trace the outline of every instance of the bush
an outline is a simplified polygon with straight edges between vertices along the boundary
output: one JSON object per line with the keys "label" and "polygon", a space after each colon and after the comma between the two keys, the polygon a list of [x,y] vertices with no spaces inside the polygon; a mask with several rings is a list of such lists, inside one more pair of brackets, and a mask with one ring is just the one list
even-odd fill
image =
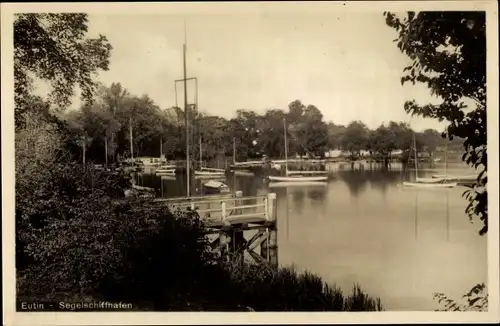
{"label": "bush", "polygon": [[[26,226],[21,232],[25,245],[25,255],[31,259],[31,263],[18,271],[18,300],[72,300],[77,301],[97,299],[133,303],[136,308],[142,310],[211,310],[224,311],[249,307],[257,311],[330,310],[381,310],[376,301],[368,299],[358,288],[352,297],[344,298],[339,288],[326,286],[319,277],[308,273],[298,274],[290,269],[266,269],[261,266],[247,265],[241,271],[220,263],[209,251],[204,228],[195,212],[170,212],[167,208],[148,205],[147,201],[138,199],[124,199],[117,201],[103,189],[95,187],[93,193],[86,188],[79,188],[85,196],[74,195],[67,208],[72,217],[62,215],[50,217],[42,214],[49,222],[42,227]],[[59,198],[53,201],[62,205]],[[72,177],[80,179],[74,172]]]}
{"label": "bush", "polygon": [[444,309],[439,309],[435,311],[488,311],[488,294],[486,285],[483,282],[474,286],[467,294],[463,295],[462,299],[466,299],[466,304],[463,304],[447,297],[447,296],[442,293],[434,293],[434,298],[439,303],[444,305]]}
{"label": "bush", "polygon": [[346,297],[340,287],[327,285],[320,277],[309,272],[299,273],[292,268],[266,268],[262,266],[245,264],[242,268],[230,267],[231,272],[231,279],[238,292],[233,294],[233,299],[243,306],[251,307],[254,311],[379,311],[384,310],[379,299],[373,299],[367,296],[357,284],[353,288],[353,292]]}

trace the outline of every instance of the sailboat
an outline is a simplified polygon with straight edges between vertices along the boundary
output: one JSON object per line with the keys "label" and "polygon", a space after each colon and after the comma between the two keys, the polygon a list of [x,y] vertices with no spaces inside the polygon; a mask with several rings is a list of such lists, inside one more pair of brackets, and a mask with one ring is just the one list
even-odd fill
{"label": "sailboat", "polygon": [[[326,176],[310,176],[298,175],[301,174],[305,174],[306,171],[288,171],[288,151],[287,134],[286,121],[287,120],[283,119],[284,127],[284,132],[285,154],[285,176],[270,176],[268,177],[270,181],[289,182],[309,182],[326,181],[328,177]],[[313,172],[318,172],[316,171],[310,171]]]}
{"label": "sailboat", "polygon": [[243,162],[236,162],[236,144],[234,136],[233,139],[233,163],[234,164],[230,165],[231,171],[234,175],[243,176],[253,176],[255,175],[254,172],[244,168],[243,169],[237,168],[238,163],[245,163]]}
{"label": "sailboat", "polygon": [[449,175],[447,172],[447,166],[448,168],[447,159],[447,145],[446,143],[445,154],[445,174],[441,174],[433,175],[432,178],[438,179],[442,179],[450,181],[465,182],[472,182],[476,181],[477,177],[477,175],[476,174],[464,175]]}
{"label": "sailboat", "polygon": [[441,178],[418,178],[418,157],[417,153],[416,144],[415,134],[413,134],[413,144],[415,155],[415,160],[414,158],[415,166],[415,182],[403,182],[403,186],[409,187],[428,188],[451,188],[457,186],[457,182],[450,182],[445,179]]}
{"label": "sailboat", "polygon": [[202,145],[201,136],[199,140],[200,161],[200,169],[195,171],[195,176],[202,177],[211,177],[224,176],[225,174],[225,170],[221,169],[211,168],[202,167]]}
{"label": "sailboat", "polygon": [[174,164],[161,164],[156,170],[156,175],[175,175],[176,171],[176,165]]}

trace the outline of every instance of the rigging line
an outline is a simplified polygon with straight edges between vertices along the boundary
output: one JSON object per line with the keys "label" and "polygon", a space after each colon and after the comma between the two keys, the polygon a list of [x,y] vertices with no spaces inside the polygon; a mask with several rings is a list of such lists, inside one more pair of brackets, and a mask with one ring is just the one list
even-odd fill
{"label": "rigging line", "polygon": [[[405,164],[404,169],[401,170],[401,173],[400,176],[402,182],[407,173],[408,172],[408,168],[409,164],[408,163],[411,157],[411,149],[408,156],[407,164]],[[408,121],[408,127],[409,125],[411,130],[411,123],[413,116],[414,115],[410,115],[410,117]]]}

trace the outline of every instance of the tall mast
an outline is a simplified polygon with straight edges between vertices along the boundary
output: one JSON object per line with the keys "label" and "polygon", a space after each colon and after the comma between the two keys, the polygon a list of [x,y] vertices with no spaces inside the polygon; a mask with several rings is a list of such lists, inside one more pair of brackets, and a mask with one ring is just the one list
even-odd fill
{"label": "tall mast", "polygon": [[189,122],[188,118],[189,112],[188,112],[187,89],[187,84],[186,51],[186,42],[187,44],[186,37],[186,22],[184,26],[184,31],[183,58],[183,70],[184,96],[185,118],[185,126],[186,148],[186,186],[187,196],[190,197],[190,163],[189,142]]}
{"label": "tall mast", "polygon": [[288,148],[287,139],[286,121],[285,117],[284,119],[283,117],[284,133],[285,151],[285,169],[286,177],[288,174],[288,164],[287,159],[288,151],[287,146]]}
{"label": "tall mast", "polygon": [[415,173],[416,179],[418,176],[418,157],[416,144],[416,140],[415,133],[413,135],[414,148],[415,154]]}
{"label": "tall mast", "polygon": [[133,140],[132,123],[132,119],[130,116],[129,121],[129,126],[130,142],[131,158],[132,160],[133,158]]}
{"label": "tall mast", "polygon": [[236,161],[236,150],[235,137],[233,137],[233,165],[235,165]]}
{"label": "tall mast", "polygon": [[201,136],[200,134],[199,141],[199,155],[200,169],[201,171],[202,165],[202,141]]}
{"label": "tall mast", "polygon": [[447,169],[448,165],[447,160],[447,155],[448,139],[447,142],[445,144],[445,174],[447,174]]}

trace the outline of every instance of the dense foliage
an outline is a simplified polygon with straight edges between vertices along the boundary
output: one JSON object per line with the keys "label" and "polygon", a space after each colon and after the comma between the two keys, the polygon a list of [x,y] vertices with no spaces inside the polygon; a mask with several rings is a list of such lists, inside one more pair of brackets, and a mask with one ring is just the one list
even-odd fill
{"label": "dense foliage", "polygon": [[108,69],[111,46],[105,37],[101,35],[97,38],[86,38],[88,18],[86,14],[76,13],[68,13],[60,14],[50,13],[44,14],[24,13],[16,15],[14,26],[14,79],[16,110],[16,126],[22,125],[22,113],[29,109],[32,96],[33,85],[38,79],[48,83],[51,88],[49,102],[58,108],[63,109],[69,105],[76,85],[81,89],[83,99],[90,100],[96,85],[93,76],[100,69],[104,70]]}
{"label": "dense foliage", "polygon": [[443,101],[437,105],[429,104],[421,106],[411,99],[405,103],[405,110],[410,113],[449,122],[445,134],[450,140],[457,136],[464,139],[463,146],[465,153],[462,160],[480,171],[473,189],[467,191],[466,195],[470,202],[467,212],[471,218],[477,217],[485,224],[480,231],[481,235],[488,232],[487,180],[487,138],[486,105],[486,15],[485,11],[457,12],[443,11],[445,12],[409,12],[401,18],[392,13],[385,13],[387,25],[395,29],[399,35],[396,41],[399,49],[411,59],[412,63],[405,68],[401,82],[423,83],[437,96]]}

